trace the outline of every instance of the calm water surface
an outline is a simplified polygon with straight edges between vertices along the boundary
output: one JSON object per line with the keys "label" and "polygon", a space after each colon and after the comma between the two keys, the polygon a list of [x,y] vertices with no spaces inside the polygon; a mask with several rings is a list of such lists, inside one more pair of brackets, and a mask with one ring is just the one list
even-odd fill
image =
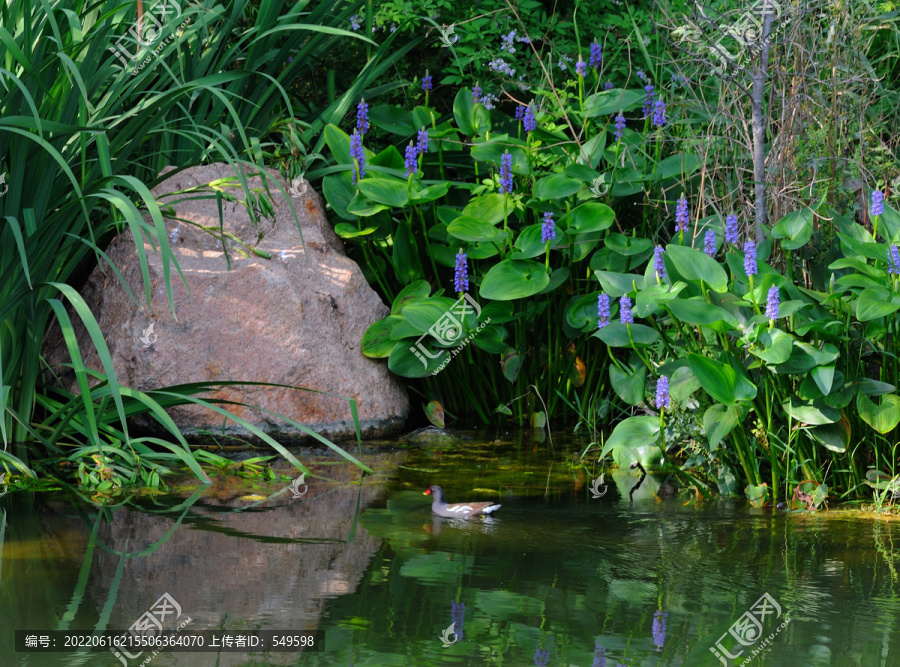
{"label": "calm water surface", "polygon": [[[490,443],[476,436],[454,445],[410,446],[402,442],[369,447],[362,458],[380,474],[360,482],[356,469],[339,459],[303,452],[300,459],[314,464],[302,496],[296,499],[285,482],[263,484],[232,477],[209,487],[176,487],[170,495],[132,498],[120,506],[101,509],[64,494],[8,494],[0,502],[0,665],[120,665],[112,653],[15,653],[13,630],[125,631],[166,593],[178,603],[186,630],[281,631],[313,634],[315,649],[289,653],[162,653],[151,658],[153,666],[338,665],[722,665],[900,665],[900,524],[838,512],[773,514],[730,499],[702,503],[686,492],[663,502],[653,495],[661,480],[648,477],[629,502],[628,494],[638,478],[624,473],[606,474],[606,494],[593,499],[590,480],[600,474],[577,464],[583,443],[537,442],[529,435]],[[432,517],[424,488],[440,483],[451,501],[498,500],[503,508],[489,521],[460,523]],[[146,653],[126,664],[137,667],[152,655]]]}

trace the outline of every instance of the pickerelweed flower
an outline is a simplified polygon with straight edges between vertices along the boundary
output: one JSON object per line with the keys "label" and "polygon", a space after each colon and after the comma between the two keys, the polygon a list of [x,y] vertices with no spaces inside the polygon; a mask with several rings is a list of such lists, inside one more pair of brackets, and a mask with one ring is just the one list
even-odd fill
{"label": "pickerelweed flower", "polygon": [[636,76],[643,81],[644,80],[646,79],[646,75],[645,75],[644,71],[640,69],[636,71]]}
{"label": "pickerelweed flower", "polygon": [[452,601],[451,616],[455,632],[456,638],[461,641],[463,640],[463,630],[465,607],[463,602]]}
{"label": "pickerelweed flower", "polygon": [[896,275],[900,274],[900,251],[898,251],[898,246],[892,244],[889,249],[888,256],[888,268],[889,274]]}
{"label": "pickerelweed flower", "polygon": [[512,156],[507,149],[501,157],[499,184],[499,194],[508,194],[512,192],[513,187],[512,164]]}
{"label": "pickerelweed flower", "polygon": [[725,242],[733,244],[737,244],[739,240],[738,229],[738,216],[735,214],[731,214],[726,217]]}
{"label": "pickerelweed flower", "polygon": [[418,134],[416,148],[418,154],[423,154],[428,152],[428,142],[429,138],[427,129],[423,127],[419,129]]}
{"label": "pickerelweed flower", "polygon": [[675,232],[685,232],[688,230],[689,216],[688,203],[686,198],[682,193],[682,195],[677,202],[676,209],[676,223]]}
{"label": "pickerelweed flower", "polygon": [[590,46],[590,52],[588,64],[593,68],[597,68],[600,67],[602,59],[602,53],[601,46],[595,39]]}
{"label": "pickerelweed flower", "polygon": [[634,320],[631,308],[632,308],[632,300],[627,296],[622,296],[620,299],[620,322],[623,324],[630,324],[634,323]]}
{"label": "pickerelweed flower", "polygon": [[463,292],[467,292],[469,286],[467,264],[467,255],[460,249],[456,256],[454,280],[454,291],[458,293]]}
{"label": "pickerelweed flower", "polygon": [[558,63],[560,70],[565,71],[567,68],[567,63],[573,62],[573,58],[570,56],[564,54],[560,56]]}
{"label": "pickerelweed flower", "polygon": [[358,31],[362,24],[360,18],[358,14],[351,16],[350,20],[351,26],[352,31]]}
{"label": "pickerelweed flower", "polygon": [[666,270],[663,258],[664,248],[658,244],[654,250],[654,269],[657,279],[662,280],[666,278]]}
{"label": "pickerelweed flower", "polygon": [[495,108],[495,104],[498,100],[497,96],[489,93],[481,96],[480,102],[486,109],[490,110]]}
{"label": "pickerelweed flower", "polygon": [[418,152],[412,140],[405,149],[405,165],[407,172],[407,177],[411,176],[417,173],[418,168],[417,163]]}
{"label": "pickerelweed flower", "polygon": [[606,667],[607,663],[606,657],[605,655],[606,651],[605,647],[602,646],[595,642],[595,647],[594,658],[592,663],[592,667]]}
{"label": "pickerelweed flower", "polygon": [[541,231],[541,235],[542,243],[546,243],[551,240],[555,239],[556,235],[556,229],[552,211],[548,211],[544,213]]}
{"label": "pickerelweed flower", "polygon": [[660,128],[664,126],[667,122],[666,109],[666,103],[662,100],[656,100],[654,104],[652,123],[655,127]]}
{"label": "pickerelweed flower", "polygon": [[525,113],[526,107],[521,105],[516,107],[515,114],[515,121],[522,121]]}
{"label": "pickerelweed flower", "polygon": [[773,285],[768,291],[767,295],[766,312],[766,317],[771,320],[778,319],[779,315],[780,294],[779,293],[778,287]]}
{"label": "pickerelweed flower", "polygon": [[476,84],[472,90],[473,102],[477,104],[480,100],[482,92],[482,89],[479,84]]}
{"label": "pickerelweed flower", "polygon": [[550,649],[542,649],[538,646],[534,657],[534,661],[535,667],[545,667],[549,664],[550,654]]}
{"label": "pickerelweed flower", "polygon": [[427,74],[423,77],[422,84],[422,90],[427,91],[432,90],[432,75]]}
{"label": "pickerelweed flower", "polygon": [[755,241],[749,240],[744,243],[744,251],[745,255],[744,262],[744,269],[747,276],[757,275],[758,271],[757,260],[757,253]]}
{"label": "pickerelweed flower", "polygon": [[365,175],[365,153],[362,144],[362,135],[355,129],[350,139],[350,151],[351,157],[356,161],[356,166],[351,175],[351,181],[354,184]]}
{"label": "pickerelweed flower", "polygon": [[669,382],[669,376],[663,375],[657,379],[655,405],[657,409],[662,409],[670,407]]}
{"label": "pickerelweed flower", "polygon": [[704,238],[704,252],[711,257],[714,257],[716,253],[716,238],[714,230],[710,229],[706,231]]}
{"label": "pickerelweed flower", "polygon": [[610,324],[610,299],[608,294],[601,292],[598,297],[598,329],[601,329]]}
{"label": "pickerelweed flower", "polygon": [[369,130],[368,105],[362,98],[357,107],[357,121],[356,128],[361,136],[363,135]]}
{"label": "pickerelweed flower", "polygon": [[614,84],[610,81],[607,81],[604,85],[604,90],[611,90],[614,88]]}
{"label": "pickerelweed flower", "polygon": [[654,618],[652,628],[654,643],[658,651],[661,651],[664,645],[666,634],[666,626],[667,612],[663,612],[662,610],[659,610],[654,613]]}
{"label": "pickerelweed flower", "polygon": [[646,96],[642,111],[644,118],[649,117],[654,107],[655,97],[655,90],[654,86],[648,83],[644,88]]}
{"label": "pickerelweed flower", "polygon": [[576,62],[576,66],[575,70],[577,75],[583,78],[586,74],[587,64],[579,57],[578,61]]}
{"label": "pickerelweed flower", "polygon": [[526,132],[532,132],[537,128],[536,118],[536,114],[533,101],[525,108],[523,119],[523,126]]}
{"label": "pickerelweed flower", "polygon": [[622,140],[623,132],[626,126],[626,121],[623,115],[620,110],[615,119],[615,132],[614,134],[616,141]]}
{"label": "pickerelweed flower", "polygon": [[884,203],[883,205],[884,196],[883,192],[879,190],[874,190],[871,195],[871,207],[870,212],[872,217],[883,215],[884,209]]}

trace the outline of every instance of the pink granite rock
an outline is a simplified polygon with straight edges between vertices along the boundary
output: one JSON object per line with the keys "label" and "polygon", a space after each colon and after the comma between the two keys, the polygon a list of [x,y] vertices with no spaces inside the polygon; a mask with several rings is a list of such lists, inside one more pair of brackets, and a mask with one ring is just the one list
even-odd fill
{"label": "pink granite rock", "polygon": [[[229,239],[230,271],[220,240],[196,226],[219,227],[217,198],[189,199],[197,193],[166,194],[198,187],[235,175],[229,165],[217,164],[187,169],[168,178],[152,192],[163,210],[170,206],[181,221],[165,219],[170,245],[190,290],[189,295],[174,266],[170,267],[175,318],[168,303],[160,253],[144,242],[150,269],[151,306],[149,310],[134,241],[130,232],[116,237],[106,251],[139,301],[136,305],[108,266],[96,266],[81,293],[105,334],[119,384],[144,391],[182,383],[230,380],[266,382],[297,386],[357,399],[362,430],[368,436],[382,435],[401,428],[410,407],[405,390],[383,363],[365,357],[359,348],[366,327],[388,314],[388,309],[367,283],[358,266],[344,254],[342,244],[324,217],[322,200],[304,181],[293,188],[272,171],[268,180],[274,212],[255,226],[242,203],[223,200],[223,229],[269,257],[264,258]],[[247,386],[223,388],[205,396],[239,401],[279,413],[333,439],[354,436],[349,402],[335,396],[284,388]],[[171,409],[170,415],[187,436],[199,436],[205,431],[222,432],[223,418],[204,407],[188,406]],[[251,408],[227,405],[227,409],[283,442],[301,441],[306,436],[281,419]],[[45,356],[68,389],[77,391],[74,375],[59,366],[70,361],[57,325],[52,326],[44,343]],[[102,365],[78,317],[70,313],[87,367],[102,370]],[[224,426],[226,435],[245,438],[250,432],[229,420]],[[248,178],[249,187],[265,194],[261,177]],[[242,201],[244,193],[238,184],[225,190]],[[302,240],[288,202],[293,203],[302,232]],[[281,192],[274,182],[279,182],[289,196]]]}

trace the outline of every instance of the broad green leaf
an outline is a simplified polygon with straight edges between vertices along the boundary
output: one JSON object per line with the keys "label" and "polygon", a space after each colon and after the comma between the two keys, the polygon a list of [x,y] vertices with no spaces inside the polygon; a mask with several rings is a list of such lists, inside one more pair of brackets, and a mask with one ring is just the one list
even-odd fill
{"label": "broad green leaf", "polygon": [[[458,322],[457,311],[454,307],[458,302],[450,298],[441,296],[414,300],[403,307],[400,313],[412,327],[421,334],[428,332],[437,322],[443,318],[448,322]],[[465,329],[470,328],[474,321],[474,316],[470,313],[468,318],[462,323],[463,327],[456,327],[455,335],[444,336],[446,342],[451,343],[461,337]]]}
{"label": "broad green leaf", "polygon": [[414,204],[419,204],[437,200],[445,196],[449,190],[450,185],[447,181],[441,183],[433,184],[421,189],[413,189],[410,201]]}
{"label": "broad green leaf", "polygon": [[[593,336],[598,338],[611,347],[631,347],[632,338],[636,347],[645,347],[651,345],[659,339],[659,335],[653,328],[643,325],[637,323],[628,325],[618,322],[614,322],[604,327],[593,334]],[[630,339],[628,327],[630,327],[631,333]]]}
{"label": "broad green leaf", "polygon": [[351,177],[349,172],[338,174],[331,174],[323,178],[322,189],[324,197],[333,210],[343,219],[352,221],[356,221],[358,215],[348,212],[347,207],[354,198],[356,194],[355,188],[351,183]]}
{"label": "broad green leaf", "polygon": [[387,358],[397,343],[397,341],[391,339],[390,335],[395,326],[404,319],[393,315],[382,319],[369,326],[363,335],[361,343],[362,351],[365,356],[373,358]]}
{"label": "broad green leaf", "polygon": [[867,288],[862,291],[857,300],[857,319],[862,322],[869,321],[890,315],[900,309],[900,298],[894,293],[886,289],[878,288]]}
{"label": "broad green leaf", "polygon": [[647,181],[656,181],[683,176],[689,175],[698,169],[701,164],[701,160],[697,155],[689,153],[681,153],[664,159],[657,164],[654,172],[647,174],[643,179]]}
{"label": "broad green leaf", "polygon": [[766,482],[757,486],[749,485],[745,488],[745,494],[748,500],[753,507],[758,508],[763,507],[768,500],[769,492]]}
{"label": "broad green leaf", "polygon": [[786,413],[794,420],[807,424],[814,425],[818,425],[834,423],[840,419],[840,411],[830,407],[820,400],[810,401],[805,401],[797,396],[791,396],[782,406]]}
{"label": "broad green leaf", "polygon": [[374,126],[391,133],[406,137],[414,133],[415,129],[412,120],[411,112],[401,107],[393,105],[380,105],[370,108],[369,113],[370,120]]}
{"label": "broad green leaf", "polygon": [[[494,225],[502,221],[504,217],[504,205],[506,200],[505,196],[497,194],[488,194],[471,199],[463,210],[462,215],[471,217],[486,223]],[[458,218],[458,211],[456,215]]]}
{"label": "broad green leaf", "polygon": [[490,324],[476,333],[475,331],[471,332],[475,337],[471,340],[475,346],[492,354],[500,354],[506,350],[508,346],[505,342],[508,336],[508,332],[506,328],[498,325]]}
{"label": "broad green leaf", "polygon": [[399,343],[392,349],[388,359],[388,368],[394,373],[403,377],[412,378],[424,377],[439,369],[444,361],[450,358],[450,353],[442,349],[436,349],[424,338],[422,341],[406,340]]}
{"label": "broad green leaf", "polygon": [[326,124],[324,131],[324,139],[330,150],[335,161],[339,164],[349,164],[353,162],[350,155],[350,136],[345,132],[333,124]]}
{"label": "broad green leaf", "polygon": [[531,173],[527,152],[524,147],[524,143],[505,135],[492,136],[490,141],[480,143],[476,142],[471,151],[472,160],[482,162],[491,162],[499,169],[504,153],[509,152],[512,159],[512,173],[524,175]]}
{"label": "broad green leaf", "polygon": [[673,316],[683,322],[696,325],[712,326],[722,333],[729,328],[737,328],[737,323],[732,315],[725,309],[707,302],[701,296],[689,299],[679,299],[670,301],[667,305]]}
{"label": "broad green leaf", "polygon": [[806,431],[812,438],[824,446],[828,450],[838,453],[842,453],[846,452],[849,446],[851,437],[850,425],[848,420],[844,416],[834,423],[816,426],[807,428]]}
{"label": "broad green leaf", "polygon": [[611,298],[619,298],[624,295],[636,290],[641,291],[644,287],[645,279],[642,275],[610,272],[598,270],[594,272],[600,282],[603,289]]}
{"label": "broad green leaf", "polygon": [[475,136],[475,120],[474,116],[475,108],[471,90],[466,88],[461,88],[456,95],[453,106],[453,113],[456,124],[465,136],[470,137]]}
{"label": "broad green leaf", "polygon": [[503,353],[501,360],[501,369],[504,375],[509,382],[515,382],[521,369],[523,358],[514,348],[510,347]]}
{"label": "broad green leaf", "polygon": [[641,106],[646,98],[646,94],[643,90],[625,89],[616,88],[595,93],[589,96],[584,103],[585,117],[590,118],[615,114],[620,111],[629,111]]}
{"label": "broad green leaf", "polygon": [[815,367],[810,371],[810,375],[824,396],[827,396],[831,391],[833,384],[836,368],[834,364],[828,365],[820,365]]}
{"label": "broad green leaf", "polygon": [[669,244],[666,249],[666,254],[680,275],[690,281],[702,281],[712,289],[718,292],[727,292],[728,277],[723,267],[712,258],[700,251],[675,244]]}
{"label": "broad green leaf", "polygon": [[397,315],[401,314],[402,309],[413,300],[421,299],[429,296],[431,288],[428,282],[424,280],[418,280],[406,286],[396,296],[391,307],[391,315]]}
{"label": "broad green leaf", "polygon": [[507,238],[507,233],[502,229],[500,229],[488,223],[466,216],[462,216],[457,218],[447,226],[447,233],[455,238],[472,243],[477,242],[493,242],[498,243]]}
{"label": "broad green leaf", "polygon": [[862,393],[858,393],[856,405],[859,415],[867,424],[880,434],[886,434],[893,430],[900,421],[900,397],[894,394],[883,395],[879,405]]}
{"label": "broad green leaf", "polygon": [[659,419],[651,416],[638,416],[625,419],[617,425],[606,442],[601,453],[601,459],[611,452],[616,463],[624,468],[635,461],[639,461],[649,453],[647,449],[655,448],[657,454],[661,454],[657,442],[659,435]]}
{"label": "broad green leaf", "polygon": [[704,390],[716,401],[728,406],[732,406],[743,400],[751,400],[756,396],[757,388],[743,373],[739,373],[732,367],[721,362],[696,354],[688,354],[688,363]]}
{"label": "broad green leaf", "polygon": [[551,174],[537,182],[535,189],[535,197],[542,200],[556,199],[570,196],[576,193],[582,186],[581,181],[569,177],[562,174]]}
{"label": "broad green leaf", "polygon": [[399,208],[403,207],[408,203],[407,190],[407,183],[398,179],[382,178],[363,178],[357,185],[360,191],[369,199],[377,203],[381,203],[394,208]]}
{"label": "broad green leaf", "polygon": [[594,292],[582,296],[570,302],[565,314],[567,324],[573,329],[584,332],[597,328],[598,318],[598,299],[600,292]]}
{"label": "broad green leaf", "polygon": [[[544,254],[546,245],[541,241],[542,235],[542,224],[534,224],[522,229],[514,245],[518,251],[510,255],[511,259],[528,259],[539,256]],[[552,248],[557,246],[563,238],[563,234],[557,233],[556,237],[550,241],[550,247]]]}
{"label": "broad green leaf", "polygon": [[480,287],[480,296],[485,299],[500,301],[507,301],[531,296],[540,292],[549,284],[550,278],[545,269],[545,265],[529,260],[507,260],[500,262],[492,267],[485,276]]}
{"label": "broad green leaf", "polygon": [[642,364],[633,369],[625,365],[624,370],[620,370],[615,364],[610,364],[609,371],[611,385],[617,396],[624,402],[630,405],[636,406],[643,402],[645,398],[646,367]]}
{"label": "broad green leaf", "polygon": [[445,424],[445,417],[443,407],[438,401],[432,400],[424,407],[424,411],[430,423],[437,428],[444,428]]}
{"label": "broad green leaf", "polygon": [[674,371],[670,378],[670,394],[672,401],[679,405],[683,406],[689,397],[701,386],[695,375],[689,366],[681,366]]}
{"label": "broad green leaf", "polygon": [[812,236],[814,213],[808,206],[794,211],[783,217],[772,229],[771,233],[774,238],[782,239],[782,248],[789,250],[795,250],[806,244]]}
{"label": "broad green leaf", "polygon": [[626,256],[638,255],[646,252],[652,249],[653,244],[650,240],[638,237],[627,236],[616,232],[608,234],[605,243],[606,247],[615,253]]}
{"label": "broad green leaf", "polygon": [[710,449],[715,449],[720,442],[738,425],[739,421],[736,407],[716,404],[708,408],[704,415],[704,427],[707,437]]}
{"label": "broad green leaf", "polygon": [[575,207],[565,218],[568,226],[567,231],[571,234],[575,233],[579,234],[602,231],[608,229],[613,223],[615,219],[615,214],[611,208],[605,204],[594,202],[588,202]]}
{"label": "broad green leaf", "polygon": [[[369,217],[375,215],[381,211],[389,209],[387,205],[371,202],[361,193],[357,193],[347,205],[347,212],[355,216],[364,217]],[[355,231],[357,231],[356,226],[343,223],[345,231],[349,226]],[[334,229],[337,233],[337,224]]]}
{"label": "broad green leaf", "polygon": [[636,296],[633,311],[634,317],[644,318],[661,313],[663,306],[677,299],[680,292],[688,285],[682,281],[678,281],[675,285],[661,284],[652,284],[638,292]]}
{"label": "broad green leaf", "polygon": [[340,237],[346,239],[350,239],[371,234],[377,231],[378,227],[367,227],[361,230],[349,223],[339,223],[335,225],[334,232]]}
{"label": "broad green leaf", "polygon": [[793,347],[793,337],[781,330],[776,328],[771,328],[761,334],[757,340],[757,344],[750,346],[749,351],[753,354],[769,364],[776,365],[785,362],[790,358]]}

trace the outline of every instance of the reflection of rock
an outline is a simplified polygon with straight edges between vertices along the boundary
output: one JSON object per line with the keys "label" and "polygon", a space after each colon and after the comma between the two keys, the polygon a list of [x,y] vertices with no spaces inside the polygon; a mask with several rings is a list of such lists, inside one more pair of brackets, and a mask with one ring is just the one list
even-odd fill
{"label": "reflection of rock", "polygon": [[460,443],[464,436],[454,431],[447,429],[440,429],[432,426],[420,429],[406,436],[406,440],[413,444],[423,446],[434,446],[438,447],[454,445]]}
{"label": "reflection of rock", "polygon": [[[152,307],[147,311],[144,282],[132,234],[125,233],[113,240],[106,252],[138,299],[137,303],[105,263],[94,270],[81,293],[103,330],[119,383],[142,391],[183,383],[234,380],[275,383],[329,392],[338,396],[280,388],[252,386],[219,388],[209,396],[261,406],[331,437],[353,436],[353,421],[348,403],[337,395],[357,399],[361,424],[366,435],[384,434],[402,426],[408,411],[408,399],[400,382],[390,374],[385,363],[364,357],[359,346],[366,328],[389,312],[367,283],[358,266],[344,254],[343,247],[324,217],[322,199],[309,188],[299,200],[284,195],[275,184],[288,185],[272,172],[268,179],[274,213],[254,226],[243,204],[226,202],[221,224],[227,232],[270,259],[245,252],[245,247],[229,240],[230,268],[218,239],[196,227],[219,228],[220,222],[216,198],[195,199],[165,193],[201,187],[235,173],[225,164],[196,167],[173,175],[152,190],[160,205],[172,207],[178,217],[191,223],[165,220],[170,245],[192,294],[188,295],[174,266],[169,266],[177,321],[168,306],[163,258],[145,242]],[[170,414],[185,434],[222,430],[223,417],[198,405],[171,408]],[[308,436],[281,419],[241,406],[223,406],[281,441],[301,440]],[[78,391],[73,375],[59,364],[69,363],[69,356],[58,326],[52,326],[45,343],[45,354],[69,390]],[[87,367],[102,370],[99,359],[77,315],[70,313]],[[248,430],[230,421],[224,426],[227,434],[248,438]],[[259,176],[248,179],[250,189],[265,193]],[[293,203],[302,233],[302,240],[289,205]],[[153,345],[142,334],[153,325]],[[224,186],[242,200],[243,189]]]}
{"label": "reflection of rock", "polygon": [[[287,491],[275,500],[248,511],[228,513],[227,509],[250,504],[224,500],[238,493],[232,480],[213,486],[191,510],[190,517],[153,553],[127,559],[109,627],[125,630],[167,592],[182,606],[184,616],[193,619],[188,629],[256,630],[260,629],[315,633],[327,599],[354,592],[381,542],[357,525],[353,541],[349,543],[358,502],[360,512],[375,500],[381,489],[374,483],[346,486],[308,477],[309,493],[296,501]],[[163,538],[173,525],[174,516],[118,510],[111,524],[101,526],[100,539],[113,549],[140,552]],[[247,664],[246,653],[172,653],[157,657],[153,664],[197,667]],[[88,589],[98,609],[104,604],[120,558],[98,548]],[[329,466],[324,474],[345,483],[360,477],[352,466]],[[296,664],[297,653],[270,653],[266,664]],[[268,496],[280,489],[275,485],[265,492]],[[369,466],[378,464],[367,457]]]}

